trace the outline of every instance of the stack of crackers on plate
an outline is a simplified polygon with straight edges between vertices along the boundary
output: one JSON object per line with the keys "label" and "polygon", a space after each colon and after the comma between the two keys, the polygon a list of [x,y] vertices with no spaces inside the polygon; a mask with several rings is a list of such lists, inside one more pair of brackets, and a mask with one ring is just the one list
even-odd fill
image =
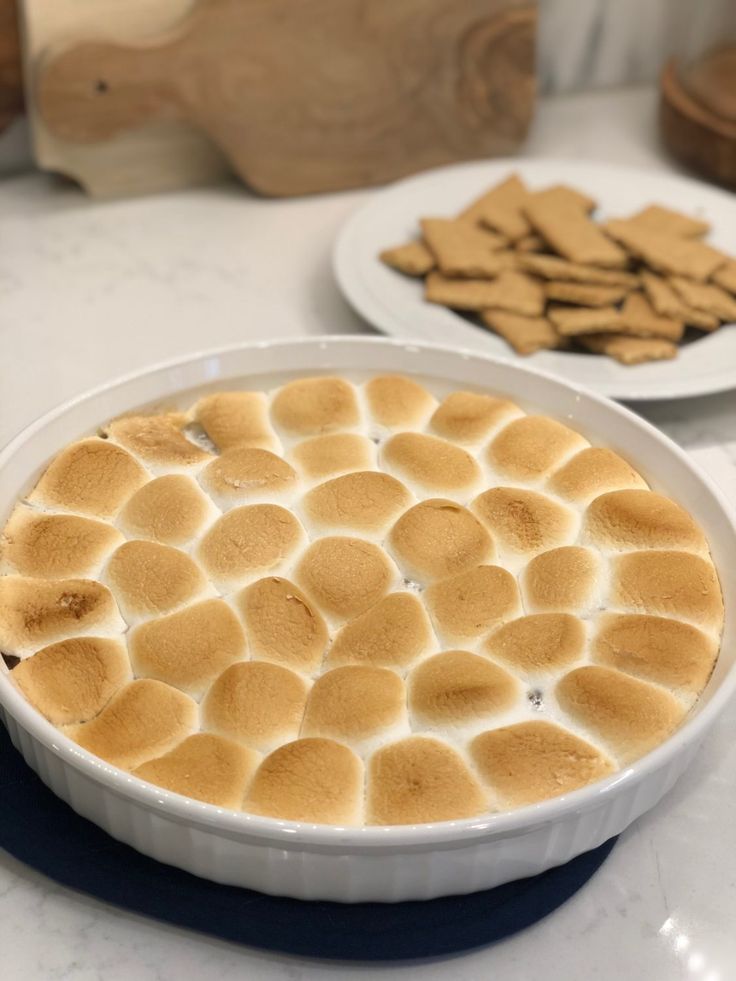
{"label": "stack of crackers on plate", "polygon": [[674,358],[680,342],[736,320],[736,260],[704,243],[708,223],[654,204],[628,218],[596,223],[591,217],[597,203],[580,191],[560,184],[534,193],[514,174],[473,202],[455,218],[425,218],[420,221],[422,238],[381,252],[380,260],[403,273],[425,279],[425,299],[475,317],[477,323],[502,336],[519,354],[527,355],[541,349],[576,349],[607,355],[626,365]]}

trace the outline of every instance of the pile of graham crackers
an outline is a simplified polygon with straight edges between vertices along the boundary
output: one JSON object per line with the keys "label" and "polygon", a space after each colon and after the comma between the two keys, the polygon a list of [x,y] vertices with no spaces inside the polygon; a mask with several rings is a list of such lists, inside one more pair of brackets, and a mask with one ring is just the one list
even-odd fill
{"label": "pile of graham crackers", "polygon": [[696,331],[712,331],[736,319],[736,260],[702,241],[710,227],[705,221],[653,204],[628,218],[596,222],[591,217],[598,204],[584,193],[563,184],[532,192],[514,173],[464,209],[456,218],[421,218],[422,238],[381,252],[380,260],[406,275],[425,278],[425,299],[475,317],[475,322],[502,336],[519,354],[526,355],[542,349],[575,349],[606,355],[626,365],[674,358],[682,338],[691,339]]}

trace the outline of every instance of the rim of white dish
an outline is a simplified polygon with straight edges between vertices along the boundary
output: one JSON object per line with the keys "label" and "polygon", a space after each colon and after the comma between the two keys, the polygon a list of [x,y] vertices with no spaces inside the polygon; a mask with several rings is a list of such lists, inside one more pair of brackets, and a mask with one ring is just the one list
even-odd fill
{"label": "rim of white dish", "polygon": [[[214,828],[232,838],[256,840],[276,846],[348,851],[368,848],[400,851],[430,846],[459,847],[471,840],[508,838],[601,806],[623,786],[631,787],[665,765],[688,744],[697,744],[736,690],[736,663],[722,680],[702,709],[645,756],[609,777],[571,793],[520,808],[453,821],[407,825],[347,827],[267,818],[211,805],[157,787],[111,765],[81,748],[43,717],[9,681],[9,671],[0,671],[0,705],[26,732],[57,757],[113,793],[184,824]],[[708,490],[728,522],[734,525],[723,494],[676,443],[634,412],[605,397],[542,370],[470,350],[430,343],[357,335],[322,335],[221,346],[166,360],[126,374],[70,399],[33,420],[0,451],[0,470],[22,444],[74,406],[143,377],[232,352],[300,346],[322,349],[330,345],[400,347],[409,351],[426,350],[502,365],[527,376],[543,378],[596,402],[615,415],[627,418],[677,457]]]}
{"label": "rim of white dish", "polygon": [[[422,343],[435,343],[412,331],[422,317],[431,318],[434,333],[450,333],[454,330],[479,332],[486,342],[499,342],[499,350],[487,350],[491,357],[507,358],[514,364],[527,361],[512,352],[501,354],[502,339],[486,335],[454,311],[432,304],[413,304],[407,299],[405,314],[399,314],[386,303],[360,269],[361,247],[366,228],[370,229],[371,220],[384,208],[388,210],[391,202],[425,183],[430,184],[443,174],[474,174],[480,171],[489,172],[486,181],[497,179],[513,171],[525,173],[533,180],[536,171],[545,179],[562,180],[571,173],[578,172],[580,183],[592,171],[629,184],[658,182],[673,189],[661,203],[676,206],[678,199],[688,200],[688,193],[712,199],[714,209],[724,200],[734,209],[734,201],[726,191],[685,175],[605,162],[559,158],[528,158],[506,157],[484,160],[474,160],[428,169],[401,179],[377,191],[345,219],[335,240],[332,256],[333,273],[343,296],[355,311],[375,329],[404,340],[408,337]],[[572,380],[586,389],[623,401],[652,401],[689,398],[720,393],[736,388],[736,375],[729,365],[736,363],[736,326],[727,325],[729,329],[706,334],[695,342],[700,352],[705,344],[711,352],[711,370],[705,375],[693,367],[688,356],[692,344],[681,346],[675,360],[635,366],[611,364],[612,378]],[[576,373],[575,359],[589,361],[590,355],[554,351],[538,353],[543,357],[559,358],[559,364],[542,364],[537,370],[567,376],[567,370]],[[649,369],[659,372],[669,366],[666,381],[646,376]],[[486,352],[480,344],[470,348],[483,356]],[[557,169],[561,172],[552,177],[542,176]],[[371,255],[380,266],[376,251]]]}

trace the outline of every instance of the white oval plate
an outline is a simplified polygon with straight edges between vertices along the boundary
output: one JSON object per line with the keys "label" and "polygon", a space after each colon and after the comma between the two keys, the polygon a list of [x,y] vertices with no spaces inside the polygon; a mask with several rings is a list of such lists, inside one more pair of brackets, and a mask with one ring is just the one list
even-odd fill
{"label": "white oval plate", "polygon": [[[601,217],[625,216],[650,203],[659,203],[703,218],[713,225],[707,241],[729,253],[736,254],[736,196],[687,178],[604,164],[570,161],[505,159],[438,168],[404,180],[381,191],[347,221],[337,239],[333,259],[338,284],[350,304],[377,329],[388,334],[463,347],[508,358],[518,357],[501,338],[476,326],[451,310],[423,301],[421,281],[406,277],[381,263],[377,256],[382,250],[415,237],[420,216],[452,216],[487,189],[515,170],[534,189],[561,182],[576,186],[599,201]],[[728,326],[682,347],[675,360],[626,367],[606,357],[543,350],[521,361],[620,400],[680,398],[713,393],[736,387],[736,328]]]}

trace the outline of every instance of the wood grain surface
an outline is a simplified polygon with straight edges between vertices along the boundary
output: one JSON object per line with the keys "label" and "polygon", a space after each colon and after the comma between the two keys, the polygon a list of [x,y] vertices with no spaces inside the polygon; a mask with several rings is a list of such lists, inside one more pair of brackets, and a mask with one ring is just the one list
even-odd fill
{"label": "wood grain surface", "polygon": [[94,197],[114,197],[154,193],[219,181],[231,170],[224,156],[206,135],[185,121],[168,119],[154,120],[139,128],[121,133],[109,140],[95,144],[70,143],[56,137],[44,124],[37,110],[35,99],[38,75],[45,59],[86,37],[103,35],[122,43],[131,43],[175,29],[192,9],[195,0],[19,0],[27,81],[26,102],[36,161],[43,169],[59,172],[79,182]]}
{"label": "wood grain surface", "polygon": [[457,160],[510,153],[524,136],[531,116],[535,92],[534,47],[536,6],[520,0],[301,0],[201,0],[179,27],[138,44],[90,40],[45,52],[39,63],[35,96],[44,125],[55,140],[78,148],[113,141],[153,123],[186,123],[205,133],[221,149],[242,180],[266,195],[291,195],[381,183],[426,168]]}
{"label": "wood grain surface", "polygon": [[23,87],[20,40],[18,29],[16,4],[14,0],[0,0],[0,131],[4,130],[14,118],[23,113]]}
{"label": "wood grain surface", "polygon": [[[666,65],[662,73],[659,118],[663,141],[672,154],[682,163],[702,176],[732,188],[736,188],[736,119],[715,113],[684,88],[674,60]],[[725,111],[733,113],[733,91],[724,91],[721,83],[715,91],[716,103],[724,106]],[[733,63],[730,67],[731,76],[736,77],[736,49],[732,49],[731,56]]]}

